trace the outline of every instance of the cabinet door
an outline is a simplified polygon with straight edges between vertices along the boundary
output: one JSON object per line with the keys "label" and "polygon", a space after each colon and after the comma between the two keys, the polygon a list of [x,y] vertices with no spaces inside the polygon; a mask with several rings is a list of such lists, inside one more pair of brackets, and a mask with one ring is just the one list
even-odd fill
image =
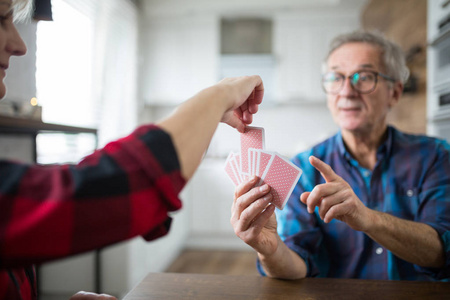
{"label": "cabinet door", "polygon": [[190,194],[190,198],[184,200],[185,204],[187,202],[191,203],[190,220],[191,224],[189,237],[186,241],[186,247],[190,248],[205,249],[228,249],[241,250],[248,249],[248,246],[244,243],[236,236],[230,223],[231,211],[231,207],[234,195],[234,188],[233,184],[226,174],[223,168],[225,163],[225,159],[205,159],[189,183]]}
{"label": "cabinet door", "polygon": [[346,17],[346,18],[323,15],[279,15],[275,18],[274,27],[274,47],[278,63],[276,74],[276,86],[279,101],[299,101],[303,102],[316,101],[325,101],[325,95],[322,91],[321,84],[322,62],[327,53],[330,41],[337,35],[341,33],[348,32],[357,28],[355,19]]}
{"label": "cabinet door", "polygon": [[216,17],[168,17],[163,19],[154,19],[149,21],[143,26],[141,43],[143,51],[141,55],[143,59],[141,72],[142,78],[142,94],[146,104],[169,105],[177,104],[187,99],[200,90],[216,82],[218,78],[218,39],[219,25]]}

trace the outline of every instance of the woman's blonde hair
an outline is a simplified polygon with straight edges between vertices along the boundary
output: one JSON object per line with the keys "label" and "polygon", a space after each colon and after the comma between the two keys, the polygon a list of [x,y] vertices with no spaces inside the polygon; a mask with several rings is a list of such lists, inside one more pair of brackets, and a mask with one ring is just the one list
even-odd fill
{"label": "woman's blonde hair", "polygon": [[33,6],[33,4],[32,0],[12,0],[12,7],[14,15],[14,21],[23,21],[29,18],[31,14]]}

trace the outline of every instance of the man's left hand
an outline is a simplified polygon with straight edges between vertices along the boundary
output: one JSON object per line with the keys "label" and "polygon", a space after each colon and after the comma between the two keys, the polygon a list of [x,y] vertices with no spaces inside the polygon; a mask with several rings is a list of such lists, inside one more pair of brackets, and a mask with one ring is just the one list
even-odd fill
{"label": "man's left hand", "polygon": [[303,203],[307,205],[307,209],[309,213],[314,213],[315,207],[319,207],[319,215],[324,222],[329,223],[332,219],[336,219],[345,222],[352,228],[359,231],[365,231],[370,227],[371,223],[370,218],[371,210],[366,207],[355,194],[349,184],[334,172],[330,166],[312,155],[309,159],[310,163],[319,171],[326,182],[317,186],[310,192],[305,192],[301,194],[300,199]]}

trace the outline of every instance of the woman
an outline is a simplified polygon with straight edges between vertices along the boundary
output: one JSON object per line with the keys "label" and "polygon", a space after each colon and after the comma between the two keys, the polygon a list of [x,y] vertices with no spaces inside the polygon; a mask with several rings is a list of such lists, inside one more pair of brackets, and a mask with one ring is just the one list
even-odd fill
{"label": "woman", "polygon": [[[40,166],[0,160],[0,299],[36,299],[36,282],[33,264],[68,256],[102,247],[140,235],[150,241],[168,233],[171,219],[167,213],[182,207],[178,194],[198,166],[219,122],[224,122],[242,132],[252,121],[252,114],[256,113],[264,92],[263,84],[259,76],[225,79],[213,86],[203,90],[179,106],[172,115],[158,123],[141,126],[128,136],[113,142],[85,158],[77,165]],[[11,57],[26,54],[26,46],[14,26],[13,19],[23,18],[29,14],[31,0],[0,0],[0,63],[2,80],[5,75]],[[0,81],[0,97],[4,97],[6,90],[4,83]],[[87,296],[100,298],[109,296],[91,294]],[[80,299],[87,295],[74,295]]]}

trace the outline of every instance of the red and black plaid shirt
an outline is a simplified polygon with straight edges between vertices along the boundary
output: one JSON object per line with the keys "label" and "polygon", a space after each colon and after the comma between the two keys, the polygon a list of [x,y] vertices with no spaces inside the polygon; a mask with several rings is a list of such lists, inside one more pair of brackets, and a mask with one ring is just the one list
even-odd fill
{"label": "red and black plaid shirt", "polygon": [[87,157],[77,165],[54,165],[50,166],[30,165],[7,161],[0,161],[0,299],[36,299],[36,282],[32,265],[98,248],[141,235],[147,240],[155,239],[164,235],[168,232],[171,220],[167,213],[182,208],[178,195],[185,183],[181,174],[177,155],[169,135],[154,125],[141,126],[129,136],[111,143]]}

